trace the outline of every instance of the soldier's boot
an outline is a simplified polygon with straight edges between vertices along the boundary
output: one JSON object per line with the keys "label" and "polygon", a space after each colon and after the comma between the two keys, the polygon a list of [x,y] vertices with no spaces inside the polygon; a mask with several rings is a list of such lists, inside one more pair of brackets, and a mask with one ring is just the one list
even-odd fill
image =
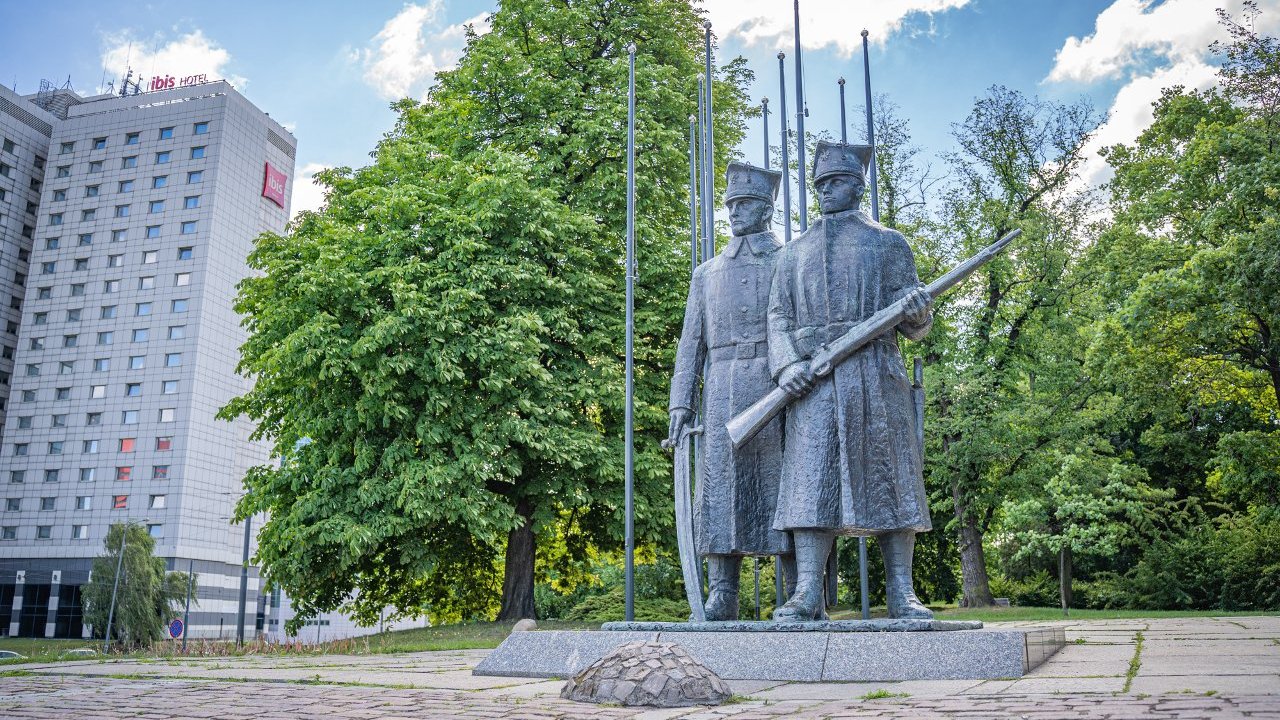
{"label": "soldier's boot", "polygon": [[708,555],[709,596],[704,607],[706,620],[711,621],[737,620],[739,615],[739,592],[741,557],[725,555]]}
{"label": "soldier's boot", "polygon": [[796,588],[797,578],[796,558],[793,552],[788,554],[779,556],[781,560],[781,567],[783,575],[783,584],[785,596],[789,597],[794,594]]}
{"label": "soldier's boot", "polygon": [[797,581],[795,590],[785,604],[774,611],[774,620],[806,622],[826,619],[824,576],[826,562],[834,537],[831,533],[822,531],[794,531],[794,538]]}
{"label": "soldier's boot", "polygon": [[933,613],[921,603],[914,592],[912,576],[912,562],[916,534],[912,531],[900,531],[882,534],[876,538],[881,549],[886,575],[886,592],[889,617],[897,619],[933,619]]}

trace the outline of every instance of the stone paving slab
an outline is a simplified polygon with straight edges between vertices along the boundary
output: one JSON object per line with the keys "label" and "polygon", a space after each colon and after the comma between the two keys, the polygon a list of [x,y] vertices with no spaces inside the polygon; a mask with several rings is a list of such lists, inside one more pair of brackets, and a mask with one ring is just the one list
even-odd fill
{"label": "stone paving slab", "polygon": [[[351,656],[263,656],[152,661],[84,661],[4,667],[0,679],[0,717],[27,720],[55,718],[205,718],[257,720],[268,717],[334,720],[415,718],[626,718],[630,720],[749,720],[753,718],[948,718],[1153,720],[1159,718],[1266,718],[1280,720],[1280,646],[1264,638],[1280,634],[1280,616],[1239,618],[1160,618],[1148,620],[1053,623],[1068,630],[1068,638],[1097,636],[1099,630],[1125,629],[1121,634],[1106,632],[1109,641],[1071,644],[1020,680],[829,683],[732,682],[731,687],[742,700],[722,707],[661,710],[577,705],[558,698],[561,682],[519,677],[472,677],[470,668],[486,656],[486,650]],[[1139,630],[1144,636],[1139,668],[1124,693],[1127,673]],[[1086,670],[1091,666],[1108,675],[1094,678]]]}

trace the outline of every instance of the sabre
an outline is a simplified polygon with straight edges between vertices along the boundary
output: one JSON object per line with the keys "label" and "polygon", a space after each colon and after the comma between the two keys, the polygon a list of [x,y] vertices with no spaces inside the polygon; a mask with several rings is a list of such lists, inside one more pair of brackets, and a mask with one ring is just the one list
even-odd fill
{"label": "sabre", "polygon": [[[691,620],[695,622],[705,622],[705,610],[701,594],[701,564],[697,556],[694,540],[691,494],[690,451],[691,437],[702,433],[704,427],[700,425],[694,428],[687,428],[682,431],[675,446],[674,491],[677,543],[686,595],[691,611]],[[668,440],[662,440],[662,446],[666,448],[673,447]]]}
{"label": "sabre", "polygon": [[[811,359],[811,369],[815,378],[826,377],[838,365],[874,339],[890,331],[906,318],[906,296],[859,323],[833,342],[818,348]],[[726,424],[726,429],[735,449],[739,448],[796,398],[778,386]],[[945,292],[966,279],[980,267],[990,261],[1022,233],[1015,229],[924,288],[933,301]]]}

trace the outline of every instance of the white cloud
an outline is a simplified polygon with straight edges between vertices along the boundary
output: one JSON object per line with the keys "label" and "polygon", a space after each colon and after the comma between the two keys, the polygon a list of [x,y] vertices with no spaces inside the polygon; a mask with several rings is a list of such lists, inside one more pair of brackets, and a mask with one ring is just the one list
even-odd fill
{"label": "white cloud", "polygon": [[[916,15],[929,16],[968,5],[971,0],[807,0],[801,4],[801,41],[804,49],[832,48],[844,58],[861,51],[861,29],[869,30],[869,41],[882,44],[893,34],[901,29],[905,20]],[[783,3],[776,0],[706,0],[703,4],[709,13],[715,33],[722,38],[734,37],[749,45],[763,44],[782,50],[794,48],[794,19],[791,3]]]}
{"label": "white cloud", "polygon": [[290,206],[293,218],[305,210],[316,211],[324,204],[324,188],[315,181],[315,175],[319,172],[330,168],[330,166],[319,163],[307,163],[301,167],[294,181]]}
{"label": "white cloud", "polygon": [[365,81],[385,98],[396,99],[424,92],[434,81],[436,73],[455,64],[460,57],[465,43],[465,27],[470,24],[481,35],[489,30],[488,13],[478,15],[459,24],[442,26],[440,20],[444,0],[428,0],[423,4],[406,4],[402,10],[388,21],[372,39],[370,47],[352,53],[351,58],[363,64]]}
{"label": "white cloud", "polygon": [[[1153,121],[1153,105],[1163,89],[1176,85],[1203,90],[1213,85],[1216,72],[1208,46],[1215,40],[1227,39],[1214,10],[1218,4],[1200,0],[1167,0],[1158,4],[1153,0],[1116,0],[1098,15],[1093,34],[1084,38],[1068,37],[1056,55],[1055,63],[1045,81],[1087,83],[1122,78],[1125,82],[1111,103],[1107,119],[1091,140],[1082,174],[1084,182],[1096,186],[1109,180],[1113,171],[1097,153],[1102,147],[1131,142]],[[1256,30],[1264,33],[1280,27],[1280,0],[1263,0]],[[1237,20],[1242,19],[1242,0],[1230,0],[1224,3]]]}
{"label": "white cloud", "polygon": [[215,41],[205,36],[202,30],[197,29],[174,39],[158,34],[148,39],[136,37],[130,30],[104,35],[101,63],[109,78],[117,78],[117,91],[128,69],[132,67],[134,80],[165,75],[177,77],[204,74],[211,80],[223,79],[242,90],[249,80],[230,71],[231,54]]}

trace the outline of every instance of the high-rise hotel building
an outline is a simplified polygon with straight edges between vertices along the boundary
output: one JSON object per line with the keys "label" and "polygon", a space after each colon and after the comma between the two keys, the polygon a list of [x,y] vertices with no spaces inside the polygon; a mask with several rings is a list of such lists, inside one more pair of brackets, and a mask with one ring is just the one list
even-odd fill
{"label": "high-rise hotel building", "polygon": [[[292,135],[224,82],[207,82],[153,92],[82,97],[66,89],[21,96],[0,88],[0,327],[0,390],[4,396],[0,458],[0,634],[60,637],[86,636],[78,598],[110,525],[127,520],[145,525],[171,570],[185,571],[193,564],[199,580],[189,630],[191,637],[235,634],[244,528],[230,520],[246,468],[268,461],[267,447],[249,440],[250,422],[216,420],[218,409],[250,386],[234,369],[245,334],[233,305],[237,283],[249,274],[246,258],[258,233],[285,231],[296,145]],[[262,609],[255,568],[249,584],[246,635],[252,635]]]}

